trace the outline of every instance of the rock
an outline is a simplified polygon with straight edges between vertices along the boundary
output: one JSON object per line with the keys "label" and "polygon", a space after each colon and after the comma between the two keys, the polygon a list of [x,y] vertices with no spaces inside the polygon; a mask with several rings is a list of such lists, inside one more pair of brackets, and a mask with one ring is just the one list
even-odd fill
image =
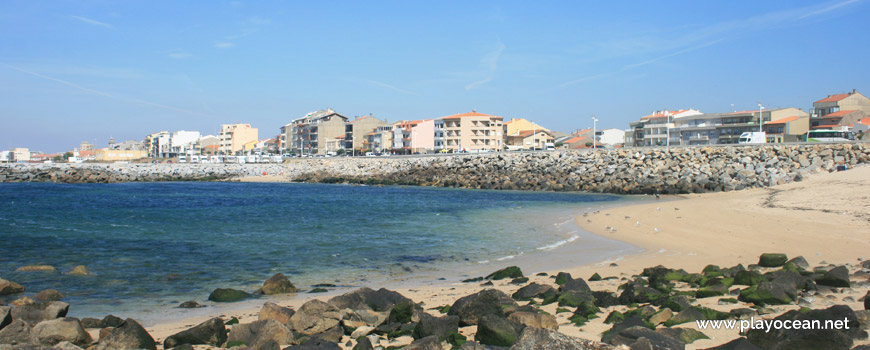
{"label": "rock", "polygon": [[360,338],[353,338],[355,339],[359,339],[357,343],[352,349],[353,350],[374,350],[374,348],[371,342],[368,338],[364,337]]}
{"label": "rock", "polygon": [[571,275],[569,273],[565,272],[560,272],[556,275],[555,280],[556,285],[561,285],[568,281],[572,279]]}
{"label": "rock", "polygon": [[415,340],[407,346],[402,348],[404,350],[445,350],[441,345],[441,341],[434,336],[430,336],[425,338]]}
{"label": "rock", "polygon": [[295,311],[290,308],[280,306],[274,303],[268,302],[263,305],[258,315],[258,320],[264,320],[273,319],[289,327],[290,327],[290,321],[291,317],[295,314]]}
{"label": "rock", "polygon": [[589,277],[589,281],[601,281],[602,279],[602,278],[596,271],[594,274]]}
{"label": "rock", "polygon": [[870,292],[868,292],[863,298],[864,309],[866,310],[870,310]]}
{"label": "rock", "polygon": [[330,341],[316,337],[312,337],[300,345],[294,345],[285,349],[290,350],[341,350],[342,348],[335,342]]}
{"label": "rock", "polygon": [[109,327],[116,328],[122,326],[124,322],[124,320],[116,316],[112,315],[107,315],[100,321],[101,325],[102,328]]}
{"label": "rock", "polygon": [[20,267],[15,270],[17,272],[55,272],[56,270],[53,266],[49,265],[27,265],[29,266],[24,266]]}
{"label": "rock", "polygon": [[11,312],[13,320],[21,320],[33,325],[46,320],[50,320],[66,316],[69,309],[69,304],[64,302],[56,301],[39,303],[14,307]]}
{"label": "rock", "polygon": [[345,313],[341,320],[344,327],[357,328],[366,326],[377,327],[387,320],[388,314],[381,312],[377,312],[367,308],[357,310],[345,309],[341,312]]}
{"label": "rock", "polygon": [[756,286],[752,286],[741,291],[738,300],[745,302],[750,302],[759,305],[773,304],[774,305],[789,304],[795,300],[796,292],[794,289],[784,285],[765,281]]}
{"label": "rock", "polygon": [[421,307],[409,300],[403,301],[395,305],[390,311],[387,320],[389,322],[403,323],[416,322],[420,320],[420,316],[423,312]]}
{"label": "rock", "polygon": [[763,253],[759,258],[758,266],[767,267],[778,267],[784,265],[788,259],[787,258],[786,254],[776,253]]}
{"label": "rock", "polygon": [[262,293],[268,295],[295,293],[299,290],[281,273],[277,273],[267,280],[265,281],[263,286],[261,289]]}
{"label": "rock", "polygon": [[19,284],[15,282],[10,281],[0,278],[0,296],[12,295],[15,294],[22,293],[27,289]]}
{"label": "rock", "polygon": [[43,321],[34,326],[31,331],[31,341],[36,344],[52,346],[64,341],[67,341],[79,346],[84,346],[88,345],[92,342],[92,338],[85,330],[78,319],[74,318],[58,318],[51,320]]}
{"label": "rock", "polygon": [[673,312],[668,308],[664,308],[659,311],[651,316],[648,320],[649,323],[655,326],[664,323],[669,320],[674,316]]}
{"label": "rock", "polygon": [[[470,341],[461,345],[458,349],[461,350],[488,350],[487,347],[475,341]],[[513,349],[516,345],[515,343],[515,346],[510,348]]]}
{"label": "rock", "polygon": [[809,264],[805,258],[801,256],[800,256],[793,258],[786,262],[786,264],[792,264],[797,267],[804,270],[809,269],[810,265]]}
{"label": "rock", "polygon": [[581,278],[575,279],[568,279],[565,283],[561,285],[560,289],[563,293],[569,291],[576,291],[587,292],[591,293],[592,291],[586,282],[586,281]]}
{"label": "rock", "polygon": [[516,278],[523,277],[523,274],[520,268],[516,266],[512,266],[496,271],[485,277],[486,279],[491,280],[499,280],[509,278]]}
{"label": "rock", "polygon": [[363,326],[355,328],[354,329],[351,335],[350,334],[351,339],[359,339],[360,337],[364,337],[368,335],[373,331],[374,331],[375,327],[367,326]]}
{"label": "rock", "polygon": [[68,274],[72,275],[85,276],[92,275],[92,274],[88,268],[84,265],[78,265],[73,268]]}
{"label": "rock", "polygon": [[396,292],[382,288],[376,291],[369,288],[360,288],[360,289],[329,299],[328,303],[341,310],[346,309],[360,310],[361,309],[369,309],[380,312],[389,310],[397,304],[403,301],[412,301]]}
{"label": "rock", "polygon": [[453,333],[458,333],[459,320],[459,316],[449,316],[435,317],[425,313],[423,313],[415,327],[413,334],[415,339],[421,339],[431,336],[435,336],[440,341],[444,341]]}
{"label": "rock", "polygon": [[31,327],[24,321],[15,319],[8,325],[0,330],[0,344],[22,344],[30,342],[30,337]]}
{"label": "rock", "polygon": [[225,343],[227,339],[227,331],[223,321],[219,318],[213,318],[196,326],[170,336],[165,339],[163,343],[164,348],[172,348],[183,344],[198,345],[202,344],[205,345],[219,346]]}
{"label": "rock", "polygon": [[656,301],[666,296],[662,294],[659,290],[640,285],[637,285],[633,283],[629,283],[620,295],[618,299],[620,304],[627,305],[633,303],[648,303]]}
{"label": "rock", "polygon": [[549,330],[529,327],[526,327],[520,334],[514,344],[510,349],[513,350],[572,350],[611,349],[611,347],[602,345],[588,340],[571,337],[553,330]]}
{"label": "rock", "polygon": [[10,303],[11,306],[24,306],[37,304],[37,301],[27,296],[23,296],[15,300]]}
{"label": "rock", "polygon": [[705,315],[700,308],[696,307],[690,307],[683,310],[675,315],[667,321],[665,323],[666,326],[671,327],[671,326],[706,319]]}
{"label": "rock", "polygon": [[142,326],[136,321],[128,317],[121,325],[115,328],[111,329],[105,337],[101,337],[98,344],[93,350],[130,350],[139,349],[156,350],[156,344],[154,340]]}
{"label": "rock", "polygon": [[273,341],[279,345],[291,344],[295,339],[290,329],[279,322],[275,320],[265,320],[263,321],[256,321],[251,323],[234,325],[227,338],[227,343],[242,342],[249,348],[253,349],[257,349],[271,341]]}
{"label": "rock", "polygon": [[826,272],[822,277],[815,280],[816,284],[821,285],[833,287],[840,287],[847,288],[851,287],[849,277],[849,273],[848,269],[844,266],[838,266]]}
{"label": "rock", "polygon": [[518,307],[515,301],[502,292],[494,289],[487,289],[476,293],[463,297],[455,301],[448,312],[448,315],[455,315],[460,317],[460,326],[465,326],[476,325],[481,317],[487,315],[495,315],[503,318],[505,315],[505,308],[514,307]]}
{"label": "rock", "polygon": [[638,316],[630,316],[623,321],[614,325],[609,330],[604,332],[602,335],[601,341],[607,343],[612,344],[612,339],[616,336],[621,332],[629,328],[636,327],[647,327],[646,323]]}
{"label": "rock", "polygon": [[558,324],[555,316],[544,313],[523,311],[519,311],[512,313],[508,316],[508,320],[512,321],[527,327],[531,327],[547,329],[552,329],[554,330],[558,328]]}
{"label": "rock", "polygon": [[[76,345],[72,343],[67,341],[63,341],[51,347],[51,350],[84,350],[83,348]],[[185,350],[183,349],[174,349],[177,350]]]}
{"label": "rock", "polygon": [[756,271],[746,270],[742,271],[738,271],[735,275],[733,284],[740,285],[753,286],[758,284],[766,280],[762,274]]}
{"label": "rock", "polygon": [[593,305],[595,304],[595,299],[591,292],[588,292],[580,290],[571,290],[563,293],[557,300],[559,306],[579,307],[586,304]]}
{"label": "rock", "polygon": [[191,300],[182,303],[177,307],[182,308],[195,308],[204,307],[195,301]]}
{"label": "rock", "polygon": [[763,350],[756,346],[749,341],[745,338],[741,337],[733,340],[727,343],[715,347],[704,349],[707,350]]}
{"label": "rock", "polygon": [[498,315],[489,314],[481,317],[478,324],[477,332],[474,339],[484,345],[503,346],[509,346],[513,345],[521,330],[519,326]]}
{"label": "rock", "polygon": [[836,330],[832,329],[794,329],[774,328],[768,332],[764,329],[753,329],[748,331],[746,336],[749,341],[760,348],[773,350],[802,349],[849,350],[853,343],[853,338],[857,337],[862,332],[857,326],[857,319],[854,313],[848,306],[836,305],[826,309],[809,311],[805,313],[795,310],[787,312],[775,318],[774,321],[808,321],[807,324],[817,319],[824,325],[827,320],[847,321],[851,326],[847,329]]}
{"label": "rock", "polygon": [[639,348],[632,345],[645,338],[649,343],[645,348],[656,349],[663,349],[674,350],[685,349],[685,344],[678,340],[665,335],[663,335],[644,326],[635,326],[623,330],[618,333],[611,339],[610,344],[617,345],[627,345],[632,347],[632,349]]}
{"label": "rock", "polygon": [[704,339],[710,339],[707,335],[695,329],[691,328],[680,328],[678,327],[670,328],[665,328],[655,329],[656,332],[666,336],[670,337],[679,341],[686,344],[690,344],[697,340]]}
{"label": "rock", "polygon": [[533,282],[517,290],[511,297],[517,300],[529,300],[533,298],[543,298],[552,297],[556,295],[556,290],[551,286],[547,285],[543,285]]}
{"label": "rock", "polygon": [[244,291],[234,289],[224,288],[218,288],[211,293],[208,298],[209,301],[220,302],[234,302],[244,300],[252,297],[251,294]]}
{"label": "rock", "polygon": [[324,332],[339,324],[341,317],[339,310],[333,305],[317,300],[311,300],[302,305],[298,311],[290,317],[291,328],[298,333],[305,335],[312,335]]}
{"label": "rock", "polygon": [[327,341],[336,343],[340,342],[344,334],[344,330],[341,325],[337,325],[323,332],[312,335],[311,338],[318,338]]}
{"label": "rock", "polygon": [[0,329],[4,328],[6,326],[12,322],[11,313],[11,308],[9,307],[4,306],[0,306]]}
{"label": "rock", "polygon": [[53,289],[47,289],[40,292],[36,295],[36,299],[42,301],[58,301],[64,298],[65,296],[57,290]]}

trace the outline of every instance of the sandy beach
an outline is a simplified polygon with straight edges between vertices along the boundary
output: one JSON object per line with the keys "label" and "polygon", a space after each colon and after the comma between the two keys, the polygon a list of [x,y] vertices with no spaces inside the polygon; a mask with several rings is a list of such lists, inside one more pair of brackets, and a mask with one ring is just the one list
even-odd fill
{"label": "sandy beach", "polygon": [[[545,271],[551,275],[563,271],[587,280],[594,272],[604,276],[628,277],[640,273],[643,268],[661,265],[699,273],[708,263],[724,267],[754,264],[761,253],[786,253],[789,258],[803,256],[812,267],[823,263],[840,264],[855,264],[870,252],[870,207],[866,204],[870,198],[870,167],[864,166],[844,172],[817,174],[803,181],[774,187],[730,192],[679,196],[646,201],[641,204],[610,208],[578,215],[575,222],[584,230],[643,248],[643,252],[606,261]],[[481,290],[479,283],[445,283],[392,288],[417,302],[422,302],[430,314],[441,315],[429,308],[451,304],[458,298]],[[612,327],[603,323],[603,316],[579,328],[567,321],[571,313],[556,313],[556,304],[541,307],[545,311],[557,316],[560,332],[591,340],[600,340],[602,332]],[[170,335],[206,320],[208,315],[149,327],[148,331],[159,341]],[[720,345],[738,337],[737,330],[705,331],[711,339],[700,340],[688,345],[688,349],[701,349]],[[347,290],[315,295],[302,294],[276,299],[278,304],[296,309],[312,298],[326,300]],[[834,304],[847,304],[855,310],[863,310],[863,304],[857,301],[843,302],[842,298],[850,296],[857,300],[868,291],[854,287],[852,292],[840,295],[840,300],[817,301],[813,308],[824,308]],[[248,306],[235,312],[209,316],[237,317],[244,323],[256,320],[259,307]],[[592,289],[615,291],[623,281],[615,280],[588,282]],[[697,299],[701,305],[726,312],[738,305],[716,305],[717,298]],[[533,275],[541,271],[531,271],[524,268],[525,275],[533,282],[554,285],[551,277]],[[493,287],[510,294],[520,287],[504,280],[495,282]],[[769,317],[799,307],[794,304],[774,307]],[[470,337],[475,330],[473,326],[461,328],[459,332]],[[602,310],[605,317],[610,310],[625,310],[623,305]],[[523,268],[521,262],[505,261],[503,267],[516,263]],[[400,338],[395,344],[411,341]],[[546,258],[548,253],[544,252],[537,256]],[[682,327],[695,327],[690,322]]]}

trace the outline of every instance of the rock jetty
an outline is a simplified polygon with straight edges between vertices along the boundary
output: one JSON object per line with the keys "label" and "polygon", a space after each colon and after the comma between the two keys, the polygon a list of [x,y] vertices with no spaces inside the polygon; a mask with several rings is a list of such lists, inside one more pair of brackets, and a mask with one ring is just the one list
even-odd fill
{"label": "rock jetty", "polygon": [[814,173],[845,169],[870,162],[870,143],[846,143],[839,144],[736,146],[625,149],[516,153],[508,152],[462,155],[414,157],[373,157],[293,159],[283,164],[12,164],[0,166],[0,182],[29,182],[97,183],[141,181],[194,181],[229,180],[266,174],[276,176],[283,180],[303,182],[413,185],[481,189],[576,191],[622,194],[664,194],[718,192],[770,186],[801,180]]}

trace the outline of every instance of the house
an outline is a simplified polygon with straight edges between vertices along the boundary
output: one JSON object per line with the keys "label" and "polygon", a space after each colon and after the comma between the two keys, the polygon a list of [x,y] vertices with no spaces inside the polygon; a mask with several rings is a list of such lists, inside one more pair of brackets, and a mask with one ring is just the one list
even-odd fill
{"label": "house", "polygon": [[548,131],[540,130],[522,130],[505,136],[505,144],[509,150],[532,149],[545,149],[547,143],[554,143],[554,139]]}
{"label": "house", "polygon": [[220,148],[220,140],[217,136],[211,135],[207,135],[201,137],[197,142],[197,149],[199,149],[201,154],[215,155],[219,154]]}
{"label": "house", "polygon": [[170,139],[170,147],[167,154],[160,155],[165,158],[176,157],[182,155],[188,155],[199,154],[198,143],[196,142],[200,139],[201,135],[199,131],[188,131],[180,130],[171,134]]}
{"label": "house", "polygon": [[842,111],[855,110],[859,110],[864,112],[870,114],[870,99],[853,89],[850,93],[835,94],[814,102],[813,105],[812,118],[821,118],[826,116],[826,115]]}
{"label": "house", "polygon": [[405,154],[430,153],[435,150],[435,120],[431,119],[426,120],[404,121],[393,124],[393,145],[392,149],[394,153]]}
{"label": "house", "polygon": [[339,136],[346,135],[346,125],[348,118],[336,112],[330,108],[326,108],[328,109],[311,112],[300,118],[294,120],[281,128],[281,133],[285,141],[282,142],[287,152],[297,152],[300,154],[306,153],[310,154],[315,153],[325,154],[327,151],[327,143],[331,141],[335,142]]}
{"label": "house", "polygon": [[841,110],[835,112],[826,114],[821,117],[812,118],[810,127],[813,129],[826,129],[850,131],[852,126],[859,121],[868,117],[870,113],[860,110]]}
{"label": "house", "polygon": [[710,113],[686,115],[674,119],[674,123],[669,130],[670,134],[670,145],[697,145],[730,144],[737,143],[740,135],[745,132],[755,132],[763,130],[759,124],[759,114],[761,117],[762,125],[773,120],[777,120],[793,116],[805,117],[809,114],[797,108],[784,108],[761,110],[751,110],[720,113]]}
{"label": "house", "polygon": [[158,158],[162,155],[168,153],[171,146],[171,134],[167,131],[162,131],[150,134],[145,137],[142,142],[146,151],[151,158]]}
{"label": "house", "polygon": [[667,110],[655,111],[648,115],[641,117],[640,120],[630,123],[630,128],[633,132],[629,138],[633,143],[626,146],[634,146],[638,147],[647,146],[662,146],[672,144],[679,144],[678,134],[671,131],[675,126],[675,120],[678,118],[683,118],[703,114],[699,111],[694,109],[686,109],[682,110]]}
{"label": "house", "polygon": [[367,115],[369,116],[357,117],[346,123],[345,128],[343,148],[347,151],[356,150],[358,151],[364,148],[370,148],[366,143],[366,135],[374,131],[379,127],[387,125],[386,121],[376,118],[371,115]]}
{"label": "house", "polygon": [[242,153],[246,151],[246,145],[252,141],[256,142],[258,139],[258,128],[252,128],[250,124],[240,124],[225,124],[221,125],[221,130],[218,136],[219,140],[219,152],[226,155],[234,155]]}
{"label": "house", "polygon": [[763,128],[766,134],[767,142],[770,143],[797,142],[801,140],[800,136],[804,134],[809,130],[810,120],[810,116],[805,114],[803,115],[798,115],[781,118],[765,123]]}
{"label": "house", "polygon": [[10,151],[11,157],[10,162],[27,162],[31,160],[31,153],[28,148],[14,148]]}
{"label": "house", "polygon": [[597,143],[610,146],[623,145],[625,141],[625,131],[620,129],[610,128],[612,129],[607,129],[596,131],[596,137]]}
{"label": "house", "polygon": [[455,152],[466,151],[470,151],[474,152],[483,151],[502,150],[503,146],[503,132],[502,117],[479,113],[474,110],[471,112],[457,114],[439,118],[443,121],[444,143],[444,148],[449,149]]}
{"label": "house", "polygon": [[517,135],[519,132],[529,130],[542,130],[547,132],[551,131],[535,123],[523,118],[515,118],[502,123],[503,129],[503,134],[507,136],[513,135]]}

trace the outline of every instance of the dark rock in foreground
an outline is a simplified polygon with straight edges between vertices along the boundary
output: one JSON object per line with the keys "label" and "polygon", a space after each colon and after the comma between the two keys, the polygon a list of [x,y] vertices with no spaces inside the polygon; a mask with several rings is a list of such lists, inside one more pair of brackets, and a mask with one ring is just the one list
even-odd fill
{"label": "dark rock in foreground", "polygon": [[244,291],[234,289],[224,288],[218,288],[209,295],[208,300],[216,302],[234,302],[244,300],[252,297],[251,294]]}
{"label": "dark rock in foreground", "polygon": [[198,345],[202,344],[206,345],[219,346],[227,341],[227,331],[223,321],[219,318],[212,318],[190,329],[177,333],[166,338],[163,343],[164,348],[171,348],[183,344]]}
{"label": "dark rock in foreground", "polygon": [[277,273],[267,280],[265,281],[263,286],[260,290],[263,294],[268,295],[283,294],[296,293],[298,290],[290,281],[287,277],[280,273]]}
{"label": "dark rock in foreground", "polygon": [[107,335],[101,338],[94,350],[128,350],[137,349],[156,350],[156,344],[154,340],[142,326],[135,320],[128,318],[119,326],[108,331]]}

